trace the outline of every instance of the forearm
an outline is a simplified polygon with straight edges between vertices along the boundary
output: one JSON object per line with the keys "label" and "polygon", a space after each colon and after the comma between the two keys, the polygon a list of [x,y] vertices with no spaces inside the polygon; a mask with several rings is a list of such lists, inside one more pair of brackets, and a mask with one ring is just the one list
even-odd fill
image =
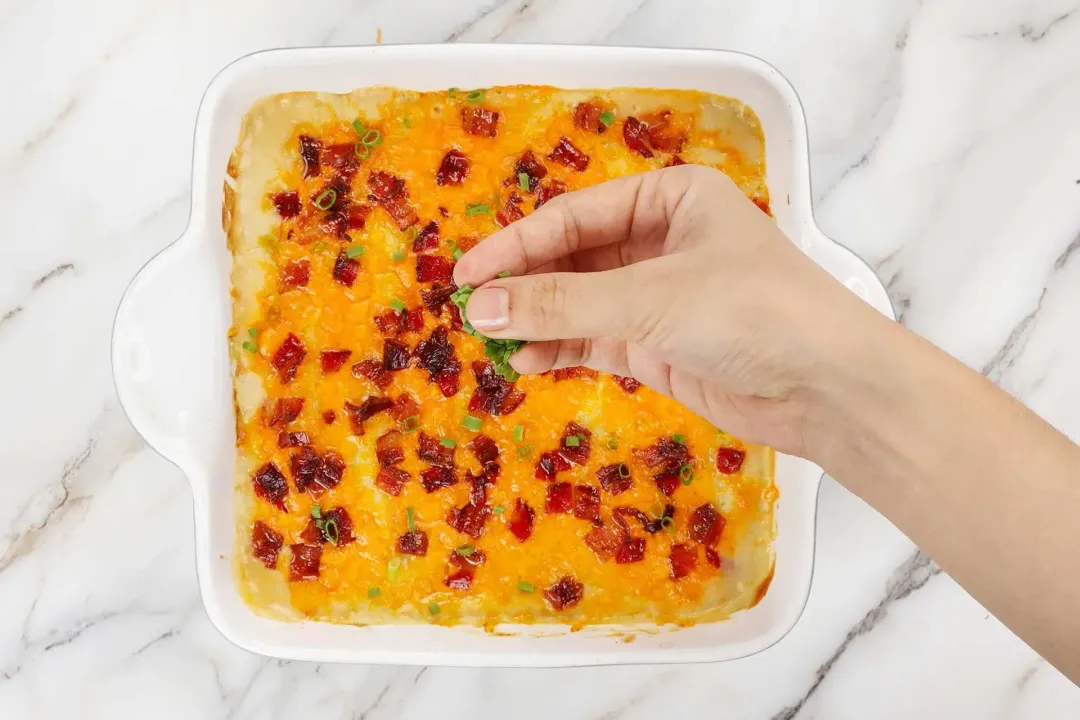
{"label": "forearm", "polygon": [[1080,681],[1080,564],[1080,449],[1007,394],[928,343],[897,326],[876,322],[860,358],[847,369],[848,381],[838,385],[822,405],[833,424],[831,435],[843,444],[826,441],[820,461],[831,475],[880,511],[924,549],[974,597],[1074,681]]}

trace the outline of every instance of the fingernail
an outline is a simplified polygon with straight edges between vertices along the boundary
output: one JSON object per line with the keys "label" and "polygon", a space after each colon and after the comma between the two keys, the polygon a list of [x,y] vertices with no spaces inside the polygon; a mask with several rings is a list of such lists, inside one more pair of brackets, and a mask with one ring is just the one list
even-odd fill
{"label": "fingernail", "polygon": [[474,291],[469,299],[467,310],[468,319],[474,328],[481,330],[496,330],[506,328],[509,324],[509,296],[506,288],[487,288]]}

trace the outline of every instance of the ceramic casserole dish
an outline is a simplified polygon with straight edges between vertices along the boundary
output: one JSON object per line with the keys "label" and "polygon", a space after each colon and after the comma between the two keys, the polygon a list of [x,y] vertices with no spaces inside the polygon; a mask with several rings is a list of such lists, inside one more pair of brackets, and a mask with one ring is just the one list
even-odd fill
{"label": "ceramic casserole dish", "polygon": [[729,660],[758,652],[777,642],[794,626],[805,604],[812,577],[816,499],[822,471],[807,461],[778,454],[774,473],[780,497],[775,507],[775,575],[768,593],[759,604],[726,620],[680,628],[601,625],[574,631],[559,625],[500,626],[494,633],[476,627],[417,624],[354,626],[307,621],[283,622],[256,615],[240,598],[233,575],[236,535],[233,476],[236,431],[227,334],[232,323],[229,273],[232,261],[221,223],[222,187],[242,117],[257,100],[271,94],[295,91],[348,92],[359,87],[382,85],[418,90],[524,84],[551,85],[566,88],[644,87],[698,90],[733,97],[755,110],[764,131],[768,185],[777,224],[804,252],[866,302],[892,317],[885,289],[864,262],[820,233],[812,217],[805,119],[794,89],[773,67],[751,56],[723,51],[527,45],[422,45],[278,50],[249,55],[227,67],[211,82],[199,110],[195,136],[191,218],[184,234],[142,268],[126,292],[116,318],[113,342],[114,375],[120,400],[135,427],[157,451],[182,469],[191,482],[195,506],[197,567],[203,600],[210,618],[225,636],[247,650],[273,656],[317,661],[474,666],[552,666]]}

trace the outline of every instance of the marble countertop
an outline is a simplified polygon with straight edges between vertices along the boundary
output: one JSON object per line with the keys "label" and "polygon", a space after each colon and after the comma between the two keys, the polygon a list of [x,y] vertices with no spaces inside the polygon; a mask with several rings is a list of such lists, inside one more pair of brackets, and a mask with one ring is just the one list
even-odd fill
{"label": "marble countertop", "polygon": [[0,468],[0,718],[631,718],[719,716],[745,718],[1080,717],[1080,691],[998,623],[884,519],[830,480],[821,489],[816,578],[803,620],[781,643],[754,657],[726,664],[530,671],[346,666],[270,660],[241,651],[219,636],[202,611],[195,577],[191,501],[183,475],[145,445],[118,406],[109,370],[110,329],[121,292],[142,263],[180,234],[188,218],[192,128],[200,95],[215,72],[241,54],[277,46],[457,41],[533,41],[732,48],[757,54],[780,68],[800,91],[809,120],[816,207],[821,228],[874,264],[907,325],[989,376],[1067,433],[1080,440],[1080,7],[1075,0],[760,0],[740,3],[703,0],[560,0],[370,1],[311,3],[104,0],[94,3],[0,2],[0,88],[7,99],[0,143],[0,185],[7,200],[0,218]]}

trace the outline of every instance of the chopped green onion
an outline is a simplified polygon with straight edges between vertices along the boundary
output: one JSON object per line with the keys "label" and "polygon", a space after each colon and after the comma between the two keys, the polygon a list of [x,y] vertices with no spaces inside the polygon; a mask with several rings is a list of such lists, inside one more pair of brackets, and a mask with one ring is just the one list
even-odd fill
{"label": "chopped green onion", "polygon": [[354,130],[358,135],[363,136],[366,131],[366,129],[362,124],[358,118],[351,123]]}
{"label": "chopped green onion", "polygon": [[418,415],[414,415],[406,418],[401,424],[401,428],[404,433],[409,433],[414,432],[418,429],[420,420]]}
{"label": "chopped green onion", "polygon": [[466,415],[463,420],[462,425],[467,429],[474,431],[479,431],[481,428],[483,423],[482,419],[470,415]]}
{"label": "chopped green onion", "polygon": [[455,98],[457,94],[458,90],[459,89],[455,87],[451,87],[448,91],[448,96],[451,98]]}
{"label": "chopped green onion", "polygon": [[677,527],[674,522],[673,518],[669,516],[665,516],[661,518],[661,526],[667,533],[672,535],[677,533]]}
{"label": "chopped green onion", "polygon": [[518,589],[523,592],[527,593],[531,593],[535,592],[536,588],[534,584],[524,581],[519,581],[518,585]]}
{"label": "chopped green onion", "polygon": [[517,451],[517,456],[520,458],[525,458],[531,455],[533,448],[531,444],[527,444],[519,447]]}
{"label": "chopped green onion", "polygon": [[317,254],[323,252],[327,248],[327,244],[324,240],[320,240],[315,242],[312,246],[312,251]]}
{"label": "chopped green onion", "polygon": [[382,139],[381,132],[376,129],[370,129],[365,133],[361,139],[361,142],[368,147],[376,147],[382,144]]}
{"label": "chopped green onion", "polygon": [[524,430],[525,430],[524,426],[519,424],[513,428],[513,438],[515,442],[523,442]]}
{"label": "chopped green onion", "polygon": [[428,605],[429,612],[430,610],[431,615],[438,615],[440,611],[440,607],[438,603],[432,602]]}
{"label": "chopped green onion", "polygon": [[370,148],[362,143],[361,141],[357,141],[354,145],[354,151],[357,156],[361,159],[366,159],[370,154]]}
{"label": "chopped green onion", "polygon": [[508,271],[503,271],[499,273],[498,273],[496,277],[500,279],[508,278],[512,274]]}
{"label": "chopped green onion", "polygon": [[254,343],[250,341],[245,341],[242,343],[242,347],[249,352],[254,353],[258,351],[258,346]]}
{"label": "chopped green onion", "polygon": [[466,95],[466,100],[471,103],[479,103],[483,101],[485,96],[485,92],[481,89],[477,89],[470,92]]}
{"label": "chopped green onion", "polygon": [[258,334],[258,330],[256,328],[252,327],[248,329],[248,335],[253,339],[257,338]]}
{"label": "chopped green onion", "polygon": [[678,433],[672,434],[672,440],[676,443],[686,446],[687,440],[686,436]]}
{"label": "chopped green onion", "polygon": [[364,255],[366,249],[361,245],[353,245],[346,248],[346,253],[347,257],[351,259]]}
{"label": "chopped green onion", "polygon": [[411,243],[415,241],[418,236],[419,232],[415,226],[410,226],[407,230],[405,234],[405,239],[407,243]]}
{"label": "chopped green onion", "polygon": [[381,593],[380,587],[370,587],[367,592],[368,597],[372,599],[378,597]]}
{"label": "chopped green onion", "polygon": [[452,256],[454,260],[458,260],[465,254],[460,248],[456,247],[452,251]]}
{"label": "chopped green onion", "polygon": [[394,251],[391,257],[395,262],[399,262],[403,261],[406,257],[405,252],[401,251]]}
{"label": "chopped green onion", "polygon": [[570,436],[565,439],[564,443],[566,447],[576,447],[580,446],[580,441],[579,437],[575,435],[576,436]]}
{"label": "chopped green onion", "polygon": [[492,512],[497,515],[503,515],[505,511],[505,507],[502,505],[496,505],[492,508]]}
{"label": "chopped green onion", "polygon": [[694,476],[693,467],[689,464],[684,464],[680,469],[679,474],[683,485],[690,485]]}
{"label": "chopped green onion", "polygon": [[403,118],[402,120],[402,124],[403,124],[405,128],[411,128],[411,122],[409,118]]}
{"label": "chopped green onion", "polygon": [[413,508],[409,507],[410,508],[406,508],[407,522],[409,532],[415,532],[415,525],[414,512]]}
{"label": "chopped green onion", "polygon": [[445,437],[440,439],[440,445],[447,448],[455,448],[457,443],[453,438]]}
{"label": "chopped green onion", "polygon": [[613,123],[615,118],[614,112],[609,110],[601,113],[599,117],[599,121],[606,127],[610,127]]}
{"label": "chopped green onion", "polygon": [[655,503],[650,506],[650,513],[653,517],[657,518],[661,518],[664,513],[664,508],[659,503]]}
{"label": "chopped green onion", "polygon": [[332,519],[326,519],[322,524],[321,530],[323,534],[332,545],[337,545],[339,537],[339,529],[336,521]]}
{"label": "chopped green onion", "polygon": [[519,186],[522,190],[527,192],[530,191],[530,177],[527,173],[523,172],[519,172],[517,177]]}
{"label": "chopped green onion", "polygon": [[467,557],[472,555],[477,549],[471,544],[464,544],[456,549],[457,554],[463,557]]}
{"label": "chopped green onion", "polygon": [[321,507],[317,503],[311,507],[311,517],[315,519],[321,519],[322,517]]}
{"label": "chopped green onion", "polygon": [[482,201],[477,201],[472,203],[467,203],[465,210],[465,215],[471,217],[480,214],[490,214],[492,211],[491,207],[486,203]]}
{"label": "chopped green onion", "polygon": [[612,450],[616,450],[619,446],[619,442],[617,438],[613,437],[607,441],[607,447]]}
{"label": "chopped green onion", "polygon": [[395,310],[399,312],[405,310],[406,306],[405,306],[404,302],[399,299],[395,298],[390,303],[390,307]]}
{"label": "chopped green onion", "polygon": [[314,203],[316,207],[322,210],[327,210],[335,204],[337,199],[337,192],[332,188],[328,188],[324,190],[315,198]]}
{"label": "chopped green onion", "polygon": [[625,463],[620,463],[618,467],[618,473],[621,478],[626,478],[630,477],[630,470],[629,466]]}
{"label": "chopped green onion", "polygon": [[389,580],[393,581],[397,579],[402,563],[401,559],[394,557],[387,564],[387,576]]}

